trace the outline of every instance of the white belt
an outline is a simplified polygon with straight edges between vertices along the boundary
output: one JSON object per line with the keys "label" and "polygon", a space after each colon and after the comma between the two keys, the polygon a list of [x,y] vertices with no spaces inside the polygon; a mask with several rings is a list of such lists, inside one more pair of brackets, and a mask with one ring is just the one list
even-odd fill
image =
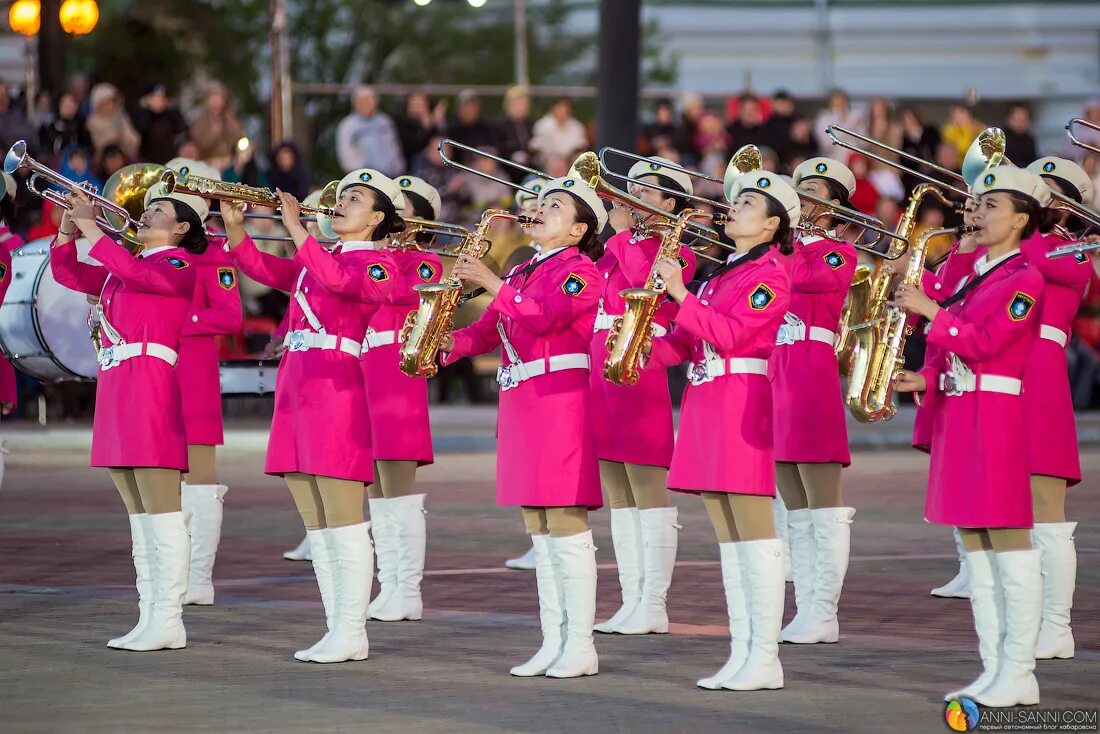
{"label": "white belt", "polygon": [[502,391],[506,391],[515,387],[527,380],[544,374],[571,369],[590,369],[590,358],[588,354],[575,353],[571,354],[554,355],[545,360],[535,360],[527,362],[514,363],[500,366],[497,372],[497,381]]}
{"label": "white belt", "polygon": [[397,332],[393,330],[378,332],[369,330],[366,334],[362,343],[362,350],[365,354],[369,349],[394,344],[397,340]]}
{"label": "white belt", "polygon": [[178,359],[178,355],[176,351],[166,346],[155,343],[124,343],[101,348],[98,355],[98,360],[101,371],[106,371],[129,359],[141,356],[148,356],[163,360],[174,367]]}
{"label": "white belt", "polygon": [[949,396],[958,396],[965,393],[978,391],[999,393],[1019,396],[1022,390],[1022,383],[1020,379],[997,375],[988,374],[974,375],[956,375],[950,372],[939,374],[939,389]]}
{"label": "white belt", "polygon": [[687,370],[687,376],[692,385],[700,385],[719,377],[735,374],[755,374],[767,376],[767,361],[759,358],[714,358],[692,363]]}
{"label": "white belt", "polygon": [[812,326],[808,328],[802,320],[788,312],[785,318],[785,322],[779,326],[776,339],[776,345],[788,345],[807,340],[825,343],[831,346],[835,343],[836,336],[834,332],[822,327]]}
{"label": "white belt", "polygon": [[1067,333],[1052,326],[1041,325],[1040,337],[1056,343],[1063,348],[1068,344],[1068,337]]}
{"label": "white belt", "polygon": [[333,350],[337,349],[359,359],[362,351],[362,344],[348,338],[302,330],[295,330],[287,333],[283,343],[284,348],[292,352],[307,351],[311,349]]}
{"label": "white belt", "polygon": [[[611,329],[616,319],[621,317],[621,315],[607,314],[601,310],[597,315],[593,330],[593,334],[602,331],[606,331]],[[651,330],[654,337],[661,337],[667,334],[667,329],[663,326],[656,323],[651,323]]]}

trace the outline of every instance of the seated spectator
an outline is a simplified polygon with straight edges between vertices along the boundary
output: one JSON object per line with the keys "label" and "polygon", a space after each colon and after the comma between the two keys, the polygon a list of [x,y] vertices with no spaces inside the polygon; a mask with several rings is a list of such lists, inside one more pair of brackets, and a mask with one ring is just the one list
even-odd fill
{"label": "seated spectator", "polygon": [[[530,166],[532,162],[530,145],[533,134],[533,123],[530,116],[530,96],[526,87],[514,85],[507,90],[504,99],[504,119],[499,127],[500,155],[521,165]],[[519,184],[526,175],[521,171],[509,171],[510,177]]]}
{"label": "seated spectator", "polygon": [[78,102],[72,94],[66,93],[59,97],[56,107],[56,113],[50,123],[39,130],[39,137],[43,158],[48,164],[58,166],[62,151],[69,146],[76,145],[91,149],[91,140],[85,128],[84,117],[80,115]]}
{"label": "seated spectator", "polygon": [[654,109],[652,121],[643,126],[642,133],[646,146],[645,154],[651,154],[660,149],[673,149],[679,151],[685,146],[681,126],[677,123],[671,101],[667,99],[662,99],[657,101]]}
{"label": "seated spectator", "polygon": [[1031,129],[1031,114],[1029,109],[1026,105],[1018,103],[1011,106],[1008,113],[1004,130],[1006,141],[1006,156],[1011,160],[1023,165],[1035,160],[1039,157],[1036,141]]}
{"label": "seated spectator", "polygon": [[292,141],[284,141],[273,149],[269,157],[268,186],[290,193],[301,202],[310,192],[310,176],[301,157],[298,147]]}
{"label": "seated spectator", "polygon": [[729,148],[734,151],[747,144],[763,145],[765,134],[763,126],[763,119],[759,100],[753,94],[743,94],[738,98],[737,113],[737,118],[726,127],[729,134]]}
{"label": "seated spectator", "polygon": [[[479,98],[475,90],[465,89],[460,92],[456,98],[456,117],[448,123],[448,135],[453,139],[468,146],[481,149],[488,146],[496,148],[498,144],[498,130],[482,118]],[[470,163],[469,155],[461,151],[455,151],[459,161]]]}
{"label": "seated spectator", "polygon": [[954,147],[961,162],[971,144],[984,129],[985,125],[975,118],[971,109],[967,105],[957,104],[950,108],[948,122],[942,127],[941,134],[943,141]]}
{"label": "seated spectator", "polygon": [[410,169],[423,153],[431,138],[442,133],[445,125],[446,102],[441,101],[432,109],[426,92],[414,91],[406,98],[405,113],[394,121],[404,157]]}
{"label": "seated spectator", "polygon": [[108,145],[118,145],[122,150],[128,159],[137,155],[140,143],[140,138],[124,109],[120,93],[112,84],[100,83],[92,88],[90,98],[92,112],[86,121],[86,126],[92,142],[93,148],[96,152],[102,152]]}
{"label": "seated spectator", "polygon": [[198,159],[221,169],[231,161],[238,142],[243,135],[243,128],[235,112],[233,101],[226,86],[219,81],[210,81],[204,91],[201,109],[191,122],[189,128],[189,139],[198,147]]}
{"label": "seated spectator", "polygon": [[121,148],[117,145],[109,145],[101,151],[97,165],[98,174],[101,180],[105,182],[117,171],[129,164],[129,161]]}
{"label": "seated spectator", "polygon": [[776,151],[781,166],[786,166],[789,162],[792,152],[792,145],[791,128],[796,118],[794,100],[786,90],[779,90],[772,98],[772,111],[763,124],[761,142]]}
{"label": "seated spectator", "polygon": [[59,173],[70,180],[79,183],[88,183],[95,187],[97,191],[102,189],[102,179],[98,178],[93,170],[93,163],[87,149],[74,145],[65,149],[62,153]]}
{"label": "seated spectator", "polygon": [[867,157],[858,154],[850,156],[848,165],[855,177],[856,183],[856,188],[849,200],[852,207],[860,212],[873,215],[879,198],[879,192],[869,178],[870,171]]}
{"label": "seated spectator", "polygon": [[187,133],[188,127],[178,107],[170,103],[165,85],[160,84],[152,84],[141,99],[139,108],[134,117],[134,125],[141,138],[139,157],[142,162],[163,164],[175,156],[175,151]]}

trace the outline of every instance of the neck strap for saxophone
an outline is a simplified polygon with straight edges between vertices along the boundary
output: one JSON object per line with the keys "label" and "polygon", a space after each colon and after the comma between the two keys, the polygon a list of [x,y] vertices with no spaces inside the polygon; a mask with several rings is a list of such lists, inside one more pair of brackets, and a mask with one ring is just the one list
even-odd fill
{"label": "neck strap for saxophone", "polygon": [[695,290],[709,282],[739,267],[762,257],[771,249],[772,243],[765,243],[756,246],[751,249],[744,255],[731,262],[727,262],[705,277],[696,279],[687,285],[688,290]]}
{"label": "neck strap for saxophone", "polygon": [[[531,273],[542,264],[551,260],[570,248],[563,248],[551,254],[544,258],[531,261],[521,269],[504,276],[503,280],[507,281],[512,278],[514,278]],[[487,292],[485,288],[479,287],[462,296],[458,302],[458,306]]]}
{"label": "neck strap for saxophone", "polygon": [[976,288],[995,272],[1020,256],[1019,251],[1007,257],[979,276],[969,281],[953,294],[939,304],[941,308],[946,309],[962,300],[968,293]]}

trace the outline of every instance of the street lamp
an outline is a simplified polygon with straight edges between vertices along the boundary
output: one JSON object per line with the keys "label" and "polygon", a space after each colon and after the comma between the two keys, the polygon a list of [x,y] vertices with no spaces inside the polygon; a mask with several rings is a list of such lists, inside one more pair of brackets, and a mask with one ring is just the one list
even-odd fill
{"label": "street lamp", "polygon": [[25,37],[25,88],[24,92],[27,116],[31,117],[34,111],[35,79],[35,40],[40,29],[41,21],[41,8],[39,0],[16,0],[9,8],[9,22],[13,31]]}
{"label": "street lamp", "polygon": [[468,4],[473,8],[481,8],[486,4],[487,0],[467,0]]}
{"label": "street lamp", "polygon": [[90,33],[95,27],[99,18],[99,10],[95,0],[64,0],[59,11],[59,19],[63,30],[74,35],[82,35]]}

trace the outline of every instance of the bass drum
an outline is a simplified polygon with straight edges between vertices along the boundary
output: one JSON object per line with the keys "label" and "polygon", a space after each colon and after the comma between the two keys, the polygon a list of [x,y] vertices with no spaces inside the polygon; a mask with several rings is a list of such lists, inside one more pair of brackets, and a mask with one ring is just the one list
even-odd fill
{"label": "bass drum", "polygon": [[[96,379],[98,372],[97,354],[90,338],[89,321],[90,306],[86,294],[74,291],[55,282],[49,263],[49,247],[54,238],[43,238],[29,242],[12,253],[12,276],[9,288],[0,309],[0,349],[16,368],[30,376],[46,382]],[[95,263],[88,255],[90,244],[81,238],[77,243],[79,260]]]}
{"label": "bass drum", "polygon": [[221,362],[219,366],[221,393],[225,395],[262,395],[274,393],[278,369],[279,360],[230,360]]}

